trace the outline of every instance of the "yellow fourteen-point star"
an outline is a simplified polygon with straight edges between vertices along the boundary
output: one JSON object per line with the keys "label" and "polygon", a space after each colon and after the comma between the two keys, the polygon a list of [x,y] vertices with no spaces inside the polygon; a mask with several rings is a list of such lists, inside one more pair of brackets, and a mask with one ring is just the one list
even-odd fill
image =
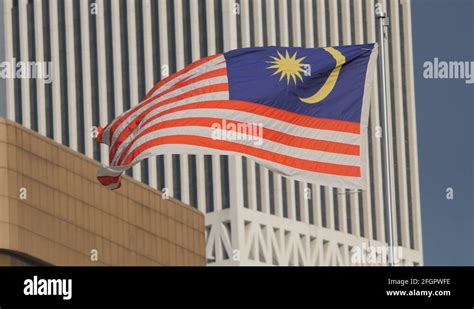
{"label": "yellow fourteen-point star", "polygon": [[300,58],[296,58],[297,56],[297,51],[290,57],[287,49],[284,57],[279,51],[277,51],[278,57],[270,56],[274,61],[267,61],[267,63],[274,64],[266,68],[269,69],[277,69],[272,75],[277,75],[275,74],[281,73],[279,81],[286,77],[288,86],[291,78],[296,86],[297,81],[296,77],[298,77],[302,82],[303,80],[301,72],[304,72],[303,66],[305,66],[301,62],[305,57]]}

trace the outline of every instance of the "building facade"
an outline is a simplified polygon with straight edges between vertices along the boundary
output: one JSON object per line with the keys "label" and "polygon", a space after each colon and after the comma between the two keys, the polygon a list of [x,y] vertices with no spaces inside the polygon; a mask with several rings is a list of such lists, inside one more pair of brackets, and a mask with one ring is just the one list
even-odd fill
{"label": "building facade", "polygon": [[[240,47],[270,45],[316,47],[375,42],[378,35],[374,13],[375,0],[78,0],[3,0],[5,59],[51,62],[53,81],[48,84],[39,79],[7,79],[5,97],[7,117],[93,159],[108,163],[107,147],[94,144],[91,134],[94,126],[105,124],[140,101],[155,82],[202,57]],[[382,141],[379,137],[382,116],[380,82],[376,82],[371,103],[368,137],[370,187],[365,191],[348,190],[295,181],[276,174],[243,157],[207,155],[166,155],[147,160],[133,168],[129,175],[206,213],[207,260],[210,265],[350,265],[356,248],[385,247],[388,239],[387,212],[384,206]],[[423,264],[417,152],[410,0],[381,0],[390,18],[387,57],[389,61],[388,77],[392,133],[391,139],[394,161],[393,171],[394,231],[395,243],[403,253],[399,265],[419,265]]]}
{"label": "building facade", "polygon": [[119,192],[111,192],[97,183],[94,173],[99,163],[13,122],[0,117],[0,265],[103,265],[155,266],[162,265],[199,266],[206,265],[204,215],[198,210],[173,199],[163,199],[160,193],[145,185],[128,177],[124,179],[123,190]]}

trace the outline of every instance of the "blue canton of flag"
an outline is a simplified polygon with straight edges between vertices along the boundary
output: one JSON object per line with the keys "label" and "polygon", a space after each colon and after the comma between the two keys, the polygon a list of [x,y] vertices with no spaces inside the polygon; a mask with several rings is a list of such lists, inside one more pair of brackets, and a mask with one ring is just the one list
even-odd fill
{"label": "blue canton of flag", "polygon": [[[354,122],[360,123],[367,72],[369,60],[374,48],[374,44],[344,46],[332,48],[290,48],[280,47],[248,48],[238,49],[225,53],[228,74],[230,99],[254,102],[300,114],[316,117]],[[317,100],[310,100],[316,93],[320,94]]]}

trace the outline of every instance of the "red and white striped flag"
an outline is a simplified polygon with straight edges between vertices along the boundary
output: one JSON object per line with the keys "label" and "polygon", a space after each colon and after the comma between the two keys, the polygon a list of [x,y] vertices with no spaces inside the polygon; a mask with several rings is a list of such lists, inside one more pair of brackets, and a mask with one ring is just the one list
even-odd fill
{"label": "red and white striped flag", "polygon": [[370,90],[373,79],[377,46],[373,44],[316,49],[273,47],[245,48],[207,57],[193,63],[182,70],[158,82],[141,103],[127,111],[99,130],[97,141],[109,145],[109,166],[102,165],[96,178],[111,190],[120,187],[120,179],[125,170],[147,158],[162,154],[215,154],[244,155],[275,172],[296,179],[335,187],[364,188],[366,184],[365,169],[366,135]]}

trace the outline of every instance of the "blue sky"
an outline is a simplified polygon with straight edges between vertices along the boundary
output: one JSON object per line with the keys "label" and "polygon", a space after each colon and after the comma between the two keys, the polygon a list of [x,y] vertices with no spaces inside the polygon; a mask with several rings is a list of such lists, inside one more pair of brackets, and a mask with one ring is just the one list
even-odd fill
{"label": "blue sky", "polygon": [[[474,84],[468,85],[462,80],[429,80],[423,78],[423,63],[437,58],[448,61],[474,61],[474,0],[412,0],[413,41],[414,45],[414,62],[418,139],[424,254],[424,265],[474,265],[474,202],[473,198],[474,184],[473,180],[474,170],[474,119]],[[450,186],[454,191],[454,200],[446,200],[446,190]]]}

